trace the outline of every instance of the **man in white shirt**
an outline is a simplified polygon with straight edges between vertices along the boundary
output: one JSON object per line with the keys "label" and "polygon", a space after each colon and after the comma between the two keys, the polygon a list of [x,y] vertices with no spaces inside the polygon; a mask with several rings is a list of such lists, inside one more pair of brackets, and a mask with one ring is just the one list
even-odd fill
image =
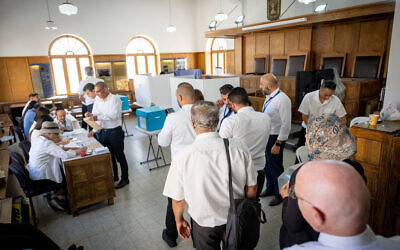
{"label": "man in white shirt", "polygon": [[220,128],[222,123],[225,119],[231,115],[232,115],[233,111],[231,105],[228,100],[228,96],[233,87],[231,84],[226,84],[219,88],[221,98],[216,103],[219,109],[219,121],[217,129],[218,132]]}
{"label": "man in white shirt", "polygon": [[320,89],[309,93],[305,95],[303,99],[299,108],[299,112],[302,113],[302,117],[303,121],[302,125],[302,129],[297,146],[305,146],[305,130],[308,123],[309,118],[313,117],[318,117],[324,114],[331,115],[335,115],[341,119],[346,123],[346,111],[342,103],[338,97],[334,95],[336,88],[336,82],[329,80],[322,80]]}
{"label": "man in white shirt", "polygon": [[278,205],[282,202],[282,198],[279,192],[278,179],[279,175],[284,171],[283,164],[283,151],[285,146],[285,142],[288,138],[291,128],[291,102],[288,96],[279,89],[277,78],[272,74],[264,74],[260,80],[260,88],[265,92],[266,96],[262,111],[270,117],[271,121],[271,130],[267,145],[266,146],[266,164],[264,169],[267,180],[267,189],[260,194],[261,197],[272,195],[276,196],[269,203],[270,206],[274,206]]}
{"label": "man in white shirt", "polygon": [[[119,181],[117,160],[119,162],[121,169],[121,181],[114,187],[117,189],[121,188],[129,184],[128,173],[128,166],[124,152],[124,133],[121,126],[122,124],[121,112],[122,114],[121,101],[119,97],[110,93],[104,82],[101,81],[96,83],[95,90],[97,96],[93,108],[92,113],[88,112],[84,115],[97,122],[102,128],[101,130],[96,132],[96,139],[103,145],[109,148],[112,158],[114,178],[115,182]],[[88,135],[94,135],[93,130]]]}
{"label": "man in white shirt", "polygon": [[364,181],[359,173],[351,166],[344,162],[330,161],[312,161],[302,166],[296,177],[296,182],[293,189],[289,190],[289,194],[292,198],[297,199],[300,210],[305,219],[311,226],[315,230],[320,233],[318,241],[304,243],[300,245],[295,245],[286,249],[337,249],[344,250],[348,249],[355,250],[359,249],[366,250],[400,249],[400,237],[384,238],[380,236],[376,236],[367,224],[369,219],[370,205],[370,193]]}
{"label": "man in white shirt", "polygon": [[228,99],[236,115],[226,118],[219,131],[219,135],[223,138],[234,138],[238,139],[248,147],[252,157],[254,168],[257,172],[257,198],[262,190],[265,180],[264,170],[265,164],[265,149],[270,133],[270,117],[260,112],[256,112],[249,104],[249,100],[248,95],[245,89],[240,87],[238,87],[231,90],[229,94]]}
{"label": "man in white shirt", "polygon": [[[194,91],[193,86],[186,82],[179,84],[176,91],[176,95],[177,101],[181,109],[174,113],[168,115],[161,131],[158,136],[158,144],[163,147],[171,145],[171,159],[173,160],[178,153],[194,142],[196,136],[191,124],[190,111],[193,104]],[[168,203],[165,223],[167,228],[163,230],[162,239],[171,247],[176,246],[176,240],[178,236],[178,232],[176,230],[175,220],[172,208],[172,200],[168,197]]]}
{"label": "man in white shirt", "polygon": [[[190,234],[190,226],[183,216],[186,201],[188,205],[188,212],[193,220],[192,233],[195,245],[199,249],[220,249],[220,244],[224,238],[228,212],[230,205],[228,187],[228,166],[223,139],[215,132],[218,124],[218,108],[213,102],[199,101],[191,109],[192,124],[197,136],[194,143],[180,152],[172,161],[165,185],[163,195],[173,198],[173,209],[175,216],[177,229],[181,238],[188,238]],[[250,153],[245,145],[236,139],[230,139],[229,147],[232,167],[234,198],[256,197],[256,178]]]}
{"label": "man in white shirt", "polygon": [[[89,97],[85,94],[84,87],[89,83],[95,84],[98,82],[103,82],[103,80],[95,77],[93,76],[94,74],[93,68],[91,66],[87,66],[86,68],[85,66],[85,72],[87,76],[86,79],[84,79],[80,82],[78,90],[79,98],[81,100],[82,106],[82,112],[83,116],[86,112],[92,112],[93,105],[94,101],[94,99]],[[87,126],[86,122],[82,121],[82,128],[86,129],[88,127]]]}
{"label": "man in white shirt", "polygon": [[68,117],[65,110],[61,108],[56,110],[56,117],[54,120],[58,125],[61,131],[71,131],[79,128],[78,122],[76,120],[72,120],[72,118]]}
{"label": "man in white shirt", "polygon": [[31,101],[35,101],[39,103],[40,102],[40,98],[38,94],[39,93],[33,93],[29,94],[29,99],[25,106],[24,106],[23,110],[21,114],[21,118],[22,117],[26,110],[28,106]]}

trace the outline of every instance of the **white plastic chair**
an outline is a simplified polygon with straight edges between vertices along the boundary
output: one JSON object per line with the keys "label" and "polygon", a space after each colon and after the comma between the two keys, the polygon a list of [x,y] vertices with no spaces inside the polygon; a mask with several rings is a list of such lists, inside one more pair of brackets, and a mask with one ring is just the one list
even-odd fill
{"label": "white plastic chair", "polygon": [[307,146],[302,146],[298,148],[297,148],[296,152],[296,156],[298,160],[300,163],[304,163],[308,162],[308,157],[309,151]]}
{"label": "white plastic chair", "polygon": [[369,117],[356,117],[352,119],[350,123],[350,127],[352,127],[352,126],[360,123],[367,122],[369,121]]}

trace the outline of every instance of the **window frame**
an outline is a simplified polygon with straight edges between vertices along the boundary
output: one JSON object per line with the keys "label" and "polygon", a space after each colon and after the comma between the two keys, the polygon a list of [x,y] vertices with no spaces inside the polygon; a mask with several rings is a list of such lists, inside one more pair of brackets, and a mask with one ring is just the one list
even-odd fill
{"label": "window frame", "polygon": [[[140,56],[144,56],[145,60],[146,74],[150,73],[149,72],[148,57],[150,56],[154,56],[156,75],[159,74],[158,62],[159,58],[157,51],[152,41],[146,37],[144,36],[133,36],[128,42],[126,47],[128,47],[131,42],[135,39],[141,38],[144,39],[152,46],[153,50],[154,53],[125,53],[126,57],[126,61],[128,61],[127,58],[128,57],[130,56],[134,58],[135,68],[135,75],[139,74],[138,69],[138,62],[137,57]],[[128,70],[127,73],[129,70],[128,68]]]}
{"label": "window frame", "polygon": [[220,65],[219,60],[219,54],[222,53],[223,53],[223,73],[225,74],[227,73],[226,64],[226,54],[228,50],[229,49],[223,49],[219,48],[218,50],[213,50],[214,41],[215,42],[217,38],[213,38],[212,42],[211,43],[211,50],[210,48],[211,54],[211,74],[214,74],[213,56],[213,54],[216,54],[217,58],[217,66]]}
{"label": "window frame", "polygon": [[[76,95],[79,93],[71,93],[71,87],[70,85],[68,73],[66,59],[69,58],[75,58],[78,75],[79,82],[82,81],[82,74],[80,66],[80,58],[88,58],[89,60],[89,65],[94,69],[93,64],[94,66],[92,55],[88,46],[83,40],[76,36],[72,35],[63,35],[54,39],[50,44],[48,50],[49,58],[53,80],[53,84],[55,95],[58,96],[56,81],[54,74],[53,64],[52,59],[56,59],[57,58],[62,59],[64,76],[65,80],[66,87],[67,93],[59,95]],[[87,54],[71,55],[53,55],[51,54],[51,50],[54,44],[54,43],[63,38],[72,38],[77,40],[81,43],[83,44],[87,51]]]}

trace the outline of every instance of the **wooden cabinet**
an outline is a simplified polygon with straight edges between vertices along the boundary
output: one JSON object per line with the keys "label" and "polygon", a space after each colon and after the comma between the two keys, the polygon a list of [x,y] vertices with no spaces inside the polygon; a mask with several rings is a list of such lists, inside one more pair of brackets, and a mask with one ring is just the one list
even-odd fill
{"label": "wooden cabinet", "polygon": [[111,157],[110,153],[104,153],[106,154],[95,155],[83,158],[79,158],[74,160],[66,161],[64,163],[67,185],[70,201],[71,212],[75,217],[78,213],[78,209],[83,207],[103,201],[108,200],[109,205],[114,204],[115,191],[114,187]]}
{"label": "wooden cabinet", "polygon": [[356,139],[357,143],[357,153],[354,158],[363,166],[367,179],[367,183],[371,196],[371,207],[369,223],[375,233],[387,236],[391,236],[400,233],[400,160],[399,156],[400,152],[400,137],[400,122],[396,121],[384,121],[382,124],[372,127],[367,124],[360,124],[349,129]]}

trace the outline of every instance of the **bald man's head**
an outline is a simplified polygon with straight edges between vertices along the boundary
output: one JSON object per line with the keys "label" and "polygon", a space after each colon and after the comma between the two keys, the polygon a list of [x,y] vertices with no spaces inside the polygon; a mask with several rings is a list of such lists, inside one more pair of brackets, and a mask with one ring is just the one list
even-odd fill
{"label": "bald man's head", "polygon": [[270,73],[262,76],[260,80],[260,88],[263,90],[264,94],[268,95],[272,93],[277,87],[278,89],[278,81],[276,77],[271,73]]}
{"label": "bald man's head", "polygon": [[177,86],[176,95],[179,106],[181,107],[186,104],[193,104],[194,102],[194,96],[195,92],[193,86],[190,84],[186,82],[182,82]]}
{"label": "bald man's head", "polygon": [[345,163],[336,161],[312,161],[302,166],[297,175],[294,190],[298,200],[299,207],[306,221],[317,231],[339,236],[351,236],[359,234],[364,231],[368,221],[370,205],[370,196],[369,191],[364,181],[359,173],[351,166]]}

